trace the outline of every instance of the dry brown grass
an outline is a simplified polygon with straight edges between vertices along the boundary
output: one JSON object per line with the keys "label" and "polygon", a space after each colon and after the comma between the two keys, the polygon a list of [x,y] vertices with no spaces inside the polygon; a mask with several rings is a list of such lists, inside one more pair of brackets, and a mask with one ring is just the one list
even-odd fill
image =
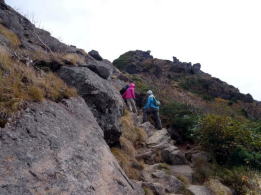
{"label": "dry brown grass", "polygon": [[131,115],[127,110],[125,114],[121,119],[120,121],[122,132],[122,137],[123,137],[129,140],[135,147],[139,147],[139,146],[143,145],[147,138],[147,135],[144,129],[136,127],[134,124],[134,120]]}
{"label": "dry brown grass", "polygon": [[119,148],[112,148],[111,150],[114,156],[115,156],[123,170],[124,170],[126,174],[130,179],[141,180],[141,170],[143,169],[143,165],[140,163],[134,158],[129,155],[123,150]]}
{"label": "dry brown grass", "polygon": [[11,46],[15,47],[19,47],[17,46],[21,45],[21,42],[17,35],[12,31],[8,29],[4,26],[1,23],[0,26],[0,34],[1,34],[10,42]]}
{"label": "dry brown grass", "polygon": [[70,62],[72,65],[83,64],[85,63],[85,61],[84,57],[74,53],[69,53],[67,54],[62,55],[59,57],[63,60]]}
{"label": "dry brown grass", "polygon": [[131,114],[127,111],[125,111],[125,115],[121,118],[120,122],[122,131],[122,135],[120,138],[120,147],[118,148],[111,148],[112,152],[125,172],[129,178],[139,180],[141,179],[141,173],[144,166],[142,161],[139,161],[135,158],[136,154],[136,149],[142,145],[143,144],[144,144],[147,137],[147,135],[144,129],[138,128],[135,126],[134,121]]}
{"label": "dry brown grass", "polygon": [[215,179],[210,179],[204,184],[214,193],[212,194],[219,195],[231,195],[233,194],[231,190],[227,187],[222,184],[219,180]]}
{"label": "dry brown grass", "polygon": [[53,52],[51,53],[39,48],[39,49],[32,50],[20,49],[16,49],[17,52],[23,54],[24,56],[28,56],[33,60],[40,60],[48,62],[55,61],[60,62],[58,63],[76,66],[80,64],[85,64],[85,57],[81,55],[74,53],[61,53]]}
{"label": "dry brown grass", "polygon": [[[76,90],[67,86],[63,81],[50,72],[48,73],[38,72],[31,67],[25,65],[12,59],[7,53],[1,53],[0,56],[0,107],[1,113],[5,113],[6,115],[10,115],[15,112],[19,110],[25,102],[30,101],[42,101],[44,98],[53,100],[54,101],[58,101],[62,99],[77,95]],[[2,127],[5,122],[2,121]]]}

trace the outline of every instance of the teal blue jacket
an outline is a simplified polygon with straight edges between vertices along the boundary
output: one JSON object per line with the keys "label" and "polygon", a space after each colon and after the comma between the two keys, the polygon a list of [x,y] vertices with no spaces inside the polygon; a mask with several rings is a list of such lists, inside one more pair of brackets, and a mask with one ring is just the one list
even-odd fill
{"label": "teal blue jacket", "polygon": [[147,99],[147,101],[144,107],[144,109],[152,108],[157,109],[159,109],[159,106],[156,105],[156,103],[154,95],[149,95]]}

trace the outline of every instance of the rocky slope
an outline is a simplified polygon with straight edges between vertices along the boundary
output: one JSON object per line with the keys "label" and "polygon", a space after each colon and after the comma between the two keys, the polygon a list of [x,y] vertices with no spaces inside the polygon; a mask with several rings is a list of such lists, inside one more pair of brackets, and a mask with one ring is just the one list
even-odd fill
{"label": "rocky slope", "polygon": [[[153,194],[194,194],[198,195],[209,194],[218,194],[212,186],[217,186],[226,194],[231,194],[231,190],[216,179],[207,183],[194,179],[197,172],[194,165],[199,160],[207,163],[209,159],[207,155],[197,150],[185,150],[177,147],[166,129],[158,131],[148,122],[141,125],[141,117],[125,111],[125,105],[118,91],[130,80],[134,80],[137,84],[139,92],[137,102],[139,106],[143,104],[144,91],[154,85],[153,90],[164,89],[160,97],[163,103],[168,103],[168,99],[179,100],[204,109],[207,113],[217,108],[210,108],[210,104],[202,98],[202,94],[206,93],[205,83],[198,88],[180,87],[180,83],[193,80],[207,82],[207,92],[214,98],[237,101],[238,110],[244,108],[249,116],[256,117],[260,115],[258,104],[250,95],[240,94],[237,89],[200,71],[200,64],[183,63],[174,57],[173,62],[153,58],[149,52],[136,51],[127,53],[114,62],[115,65],[101,57],[97,51],[86,52],[73,46],[65,45],[53,37],[46,31],[36,28],[32,23],[1,0],[0,5],[0,142],[0,194],[6,195],[37,194],[94,194],[101,195],[128,194],[132,195]],[[166,97],[166,91],[172,91]]]}

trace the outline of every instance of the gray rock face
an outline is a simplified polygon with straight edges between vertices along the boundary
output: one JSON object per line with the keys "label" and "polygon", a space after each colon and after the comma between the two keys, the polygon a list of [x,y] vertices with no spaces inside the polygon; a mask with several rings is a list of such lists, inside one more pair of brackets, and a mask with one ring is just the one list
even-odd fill
{"label": "gray rock face", "polygon": [[70,85],[75,87],[78,91],[80,95],[84,98],[86,102],[92,110],[93,113],[102,129],[103,129],[106,142],[110,145],[113,145],[118,143],[121,132],[118,122],[118,120],[122,113],[124,103],[119,93],[110,83],[105,80],[101,78],[86,67],[62,67],[58,72],[59,76],[64,80]]}
{"label": "gray rock face", "polygon": [[133,194],[138,194],[141,189],[130,181],[124,173],[111,153],[109,148],[103,138],[103,132],[99,126],[90,110],[82,98],[76,98],[57,103],[48,101],[40,104],[36,103],[30,105],[14,123],[9,124],[3,129],[0,128],[0,195],[21,195],[44,194],[98,195]]}

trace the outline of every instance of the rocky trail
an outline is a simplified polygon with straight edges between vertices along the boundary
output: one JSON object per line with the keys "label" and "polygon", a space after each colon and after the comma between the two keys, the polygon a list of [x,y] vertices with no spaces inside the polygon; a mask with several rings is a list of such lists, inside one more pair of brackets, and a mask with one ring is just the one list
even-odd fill
{"label": "rocky trail", "polygon": [[[190,151],[182,151],[179,147],[175,146],[175,141],[171,139],[170,135],[168,133],[167,129],[163,128],[162,130],[156,130],[150,122],[142,123],[142,117],[132,113],[133,120],[136,121],[136,126],[145,130],[148,136],[146,142],[143,147],[142,147],[137,150],[136,159],[144,161],[144,168],[142,173],[143,177],[143,181],[137,182],[142,185],[145,190],[145,194],[168,195],[166,194],[179,195],[183,194],[186,195],[211,195],[213,194],[208,187],[201,183],[195,182],[194,176],[195,172],[193,168],[193,163],[200,159],[207,160],[203,153],[199,151],[194,153]],[[226,189],[227,191],[223,194],[230,194],[230,189]],[[190,160],[187,160],[188,156],[190,156]]]}

